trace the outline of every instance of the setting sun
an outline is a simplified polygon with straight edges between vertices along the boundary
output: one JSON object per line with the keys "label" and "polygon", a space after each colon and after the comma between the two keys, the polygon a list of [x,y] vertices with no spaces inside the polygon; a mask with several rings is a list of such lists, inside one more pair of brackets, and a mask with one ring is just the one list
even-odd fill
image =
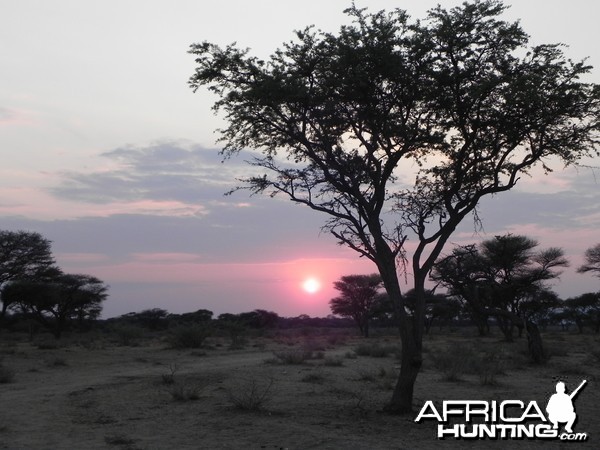
{"label": "setting sun", "polygon": [[321,288],[321,284],[318,279],[312,278],[308,278],[303,282],[302,287],[307,293],[312,294],[317,292]]}

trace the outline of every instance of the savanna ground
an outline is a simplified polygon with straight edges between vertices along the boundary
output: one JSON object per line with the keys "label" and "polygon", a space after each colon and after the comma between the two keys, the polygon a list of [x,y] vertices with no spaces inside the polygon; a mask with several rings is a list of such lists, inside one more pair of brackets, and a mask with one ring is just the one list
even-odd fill
{"label": "savanna ground", "polygon": [[414,416],[391,416],[380,411],[389,399],[399,370],[398,355],[399,339],[391,334],[361,340],[353,331],[312,329],[271,331],[268,337],[251,337],[232,346],[228,337],[209,337],[200,349],[173,348],[167,344],[165,335],[125,338],[106,333],[74,335],[57,342],[43,335],[29,342],[25,335],[0,333],[0,449],[184,449],[193,448],[338,449],[501,448],[599,448],[600,421],[597,415],[600,398],[600,335],[552,331],[543,334],[545,346],[551,356],[547,364],[538,367],[527,363],[525,338],[512,343],[503,342],[499,332],[484,338],[475,337],[471,327],[452,331],[433,330],[425,339],[425,363],[415,389],[415,415],[426,400],[498,400],[517,399],[527,402],[534,399],[544,409],[558,379],[564,380],[571,391],[585,378],[589,383],[574,402],[579,418],[574,431],[589,433],[587,443],[564,443],[556,441],[493,441],[437,440],[435,422],[414,423]]}

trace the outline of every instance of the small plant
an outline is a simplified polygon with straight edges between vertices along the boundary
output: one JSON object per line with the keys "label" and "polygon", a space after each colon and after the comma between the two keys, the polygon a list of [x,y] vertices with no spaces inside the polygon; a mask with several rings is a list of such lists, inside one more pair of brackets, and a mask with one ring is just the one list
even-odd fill
{"label": "small plant", "polygon": [[263,409],[265,405],[270,399],[270,392],[274,382],[275,381],[271,378],[267,384],[257,382],[255,379],[250,380],[228,391],[228,395],[229,399],[234,406],[236,408],[243,411],[259,411]]}
{"label": "small plant", "polygon": [[178,371],[179,367],[176,363],[172,363],[167,366],[169,370],[169,373],[166,373],[162,374],[161,379],[162,377],[162,383],[165,385],[171,385],[175,384],[175,373]]}

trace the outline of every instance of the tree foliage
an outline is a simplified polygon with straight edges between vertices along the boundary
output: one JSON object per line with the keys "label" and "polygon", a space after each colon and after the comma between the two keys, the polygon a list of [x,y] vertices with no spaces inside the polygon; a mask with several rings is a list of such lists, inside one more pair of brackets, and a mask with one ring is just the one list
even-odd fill
{"label": "tree foliage", "polygon": [[333,314],[353,319],[365,337],[369,337],[369,321],[378,310],[377,304],[384,302],[388,299],[381,296],[382,280],[380,274],[372,274],[370,275],[350,275],[342,276],[339,280],[334,282],[334,288],[339,292],[339,296],[330,300],[330,307]]}
{"label": "tree foliage", "polygon": [[66,274],[57,269],[53,274],[41,279],[20,279],[6,284],[2,290],[2,296],[8,300],[12,308],[22,314],[31,317],[53,331],[55,337],[60,338],[62,333],[70,321],[75,321],[82,325],[84,321],[97,319],[102,309],[102,303],[107,297],[108,286],[96,277],[80,274]]}
{"label": "tree foliage", "polygon": [[580,273],[584,273],[591,272],[600,278],[600,243],[586,250],[585,255],[585,263],[576,270]]}
{"label": "tree foliage", "polygon": [[[572,62],[565,57],[560,45],[527,46],[528,37],[518,23],[509,23],[499,18],[506,7],[497,0],[480,0],[447,10],[438,5],[421,21],[413,21],[405,11],[368,13],[353,6],[346,11],[353,21],[334,34],[309,28],[296,32],[296,39],[283,45],[266,61],[250,55],[248,50],[206,42],[191,45],[197,66],[189,85],[195,90],[205,85],[219,96],[213,108],[225,114],[226,126],[220,131],[226,157],[253,148],[252,162],[258,173],[243,179],[242,186],[254,193],[280,194],[329,216],[324,226],[339,241],[375,263],[398,316],[403,347],[401,373],[388,409],[403,413],[412,409],[413,386],[422,363],[425,280],[451,234],[464,218],[474,213],[481,198],[512,189],[522,174],[539,165],[550,172],[550,160],[575,165],[581,157],[598,154],[600,88],[579,79],[591,70],[584,62]],[[411,262],[417,300],[414,317],[406,314],[398,280],[399,262],[404,260],[404,243],[409,237],[417,239]]]}
{"label": "tree foliage", "polygon": [[[12,231],[0,230],[0,287],[13,280],[20,279],[33,279],[41,277],[54,266],[55,261],[51,251],[51,242],[38,233],[25,231]],[[2,308],[0,312],[0,321],[4,317],[11,303],[9,298],[0,297],[2,304]]]}
{"label": "tree foliage", "polygon": [[514,324],[523,330],[526,321],[541,317],[541,310],[545,307],[549,308],[555,304],[557,296],[549,290],[548,281],[555,279],[561,274],[560,269],[569,265],[560,248],[552,248],[537,250],[539,244],[534,240],[524,236],[508,234],[484,241],[478,246],[470,245],[455,248],[451,254],[439,260],[433,268],[432,278],[448,289],[450,294],[458,296],[464,301],[476,321],[486,320],[490,316],[495,317],[507,339],[512,341],[512,331]]}

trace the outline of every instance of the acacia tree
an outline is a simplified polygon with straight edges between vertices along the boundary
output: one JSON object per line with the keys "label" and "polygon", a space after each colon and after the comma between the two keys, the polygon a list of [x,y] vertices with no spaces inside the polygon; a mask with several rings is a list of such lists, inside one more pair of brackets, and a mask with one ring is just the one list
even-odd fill
{"label": "acacia tree", "polygon": [[[0,288],[12,280],[28,278],[33,279],[43,277],[46,272],[54,266],[55,262],[51,252],[51,242],[38,233],[25,231],[8,231],[2,230],[0,233]],[[0,324],[11,304],[9,299],[2,296],[0,299],[2,302],[2,307],[0,311]]]}
{"label": "acacia tree", "polygon": [[[205,85],[219,97],[213,108],[225,113],[226,125],[221,131],[224,155],[231,156],[245,149],[254,149],[252,163],[260,172],[241,181],[252,193],[282,194],[330,217],[324,227],[341,242],[375,263],[398,316],[402,347],[401,371],[388,410],[401,413],[411,411],[414,385],[422,363],[425,282],[445,243],[462,220],[475,212],[481,198],[514,188],[521,174],[538,164],[547,169],[551,158],[573,165],[582,157],[597,154],[600,89],[579,79],[590,70],[589,65],[567,61],[559,45],[527,46],[528,36],[517,23],[507,23],[499,18],[505,8],[499,0],[475,1],[450,10],[438,7],[430,11],[424,21],[411,21],[404,10],[370,14],[353,6],[346,11],[354,21],[333,34],[309,28],[296,32],[296,39],[277,50],[266,62],[233,45],[223,48],[208,41],[190,46],[198,64],[189,84],[195,90]],[[409,236],[417,239],[410,263],[417,300],[412,318],[405,311],[398,276],[404,254],[404,243]]]}
{"label": "acacia tree", "polygon": [[[556,299],[556,295],[550,291],[547,282],[558,277],[560,273],[559,269],[569,265],[561,248],[550,248],[537,251],[538,242],[525,236],[508,234],[483,241],[479,246],[470,245],[455,248],[451,254],[437,261],[431,274],[432,278],[448,289],[452,295],[460,296],[468,307],[481,331],[481,322],[486,323],[489,316],[494,316],[507,341],[512,341],[514,325],[521,331],[528,326],[530,330],[537,326],[533,321],[535,317],[540,317],[540,311],[545,306],[550,308]],[[542,362],[544,354],[531,354],[534,360]],[[541,350],[541,344],[539,340],[531,350]]]}
{"label": "acacia tree", "polygon": [[582,273],[593,272],[596,276],[600,277],[600,243],[586,250],[585,255],[585,263],[578,268],[576,272]]}
{"label": "acacia tree", "polygon": [[350,275],[342,276],[339,280],[334,282],[334,288],[339,292],[339,296],[330,300],[330,306],[332,313],[344,317],[352,318],[356,323],[364,337],[369,337],[369,324],[370,320],[377,311],[377,302],[385,301],[381,296],[380,290],[382,286],[382,281],[379,274],[373,274],[369,275]]}
{"label": "acacia tree", "polygon": [[2,295],[10,299],[11,307],[32,318],[51,330],[56,338],[60,338],[69,320],[76,320],[81,324],[84,320],[97,318],[101,311],[103,302],[107,297],[108,286],[99,279],[90,275],[76,274],[66,274],[58,271],[51,276],[43,280],[22,279],[8,283],[3,289]]}

